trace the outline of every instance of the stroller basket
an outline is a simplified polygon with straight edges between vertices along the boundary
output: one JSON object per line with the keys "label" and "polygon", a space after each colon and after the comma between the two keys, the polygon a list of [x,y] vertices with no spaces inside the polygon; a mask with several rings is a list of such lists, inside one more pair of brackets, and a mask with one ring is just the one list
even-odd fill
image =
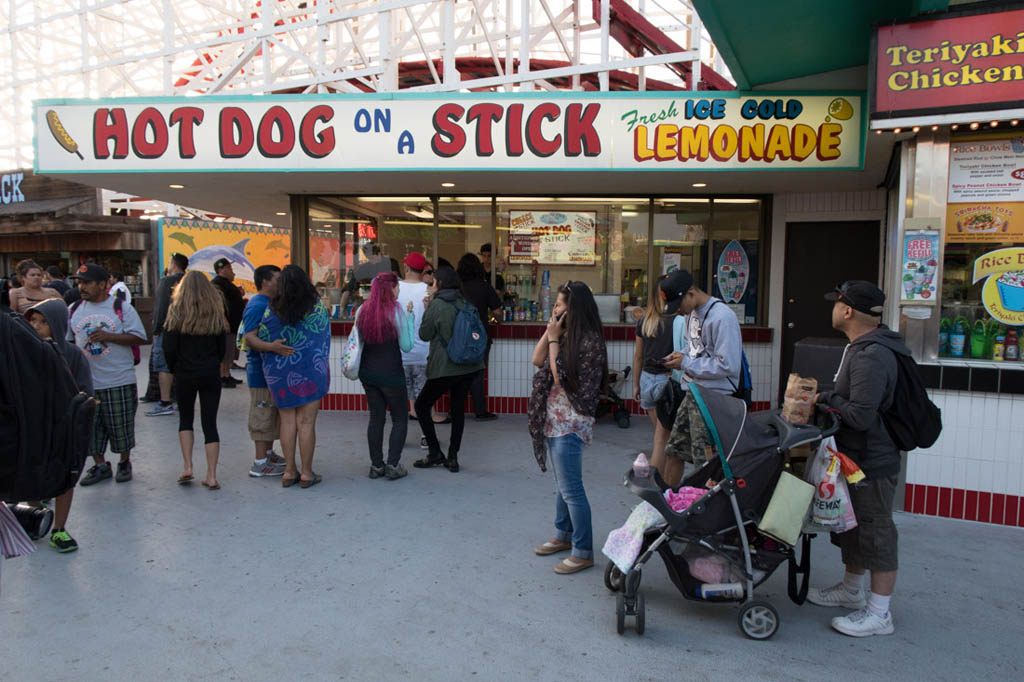
{"label": "stroller basket", "polygon": [[[706,424],[716,455],[683,481],[684,486],[707,490],[683,511],[672,510],[664,496],[669,487],[655,469],[649,476],[638,477],[629,469],[624,484],[661,514],[666,523],[646,531],[639,557],[625,576],[611,563],[606,571],[606,584],[613,590],[622,592],[617,599],[617,629],[622,634],[626,615],[635,616],[637,631],[644,632],[644,602],[639,590],[643,566],[655,552],[661,555],[670,578],[685,598],[709,601],[741,601],[740,628],[749,638],[766,640],[778,630],[778,612],[768,603],[754,600],[754,588],[766,580],[784,561],[789,563],[789,595],[798,605],[805,599],[809,574],[809,537],[803,537],[800,560],[793,548],[758,533],[756,529],[784,466],[786,452],[794,446],[816,442],[838,430],[838,417],[832,412],[830,428],[824,431],[814,426],[788,424],[775,413],[748,414],[742,400],[710,392],[704,393],[693,383],[688,386]],[[709,556],[728,578],[713,586],[693,575],[692,559]]]}

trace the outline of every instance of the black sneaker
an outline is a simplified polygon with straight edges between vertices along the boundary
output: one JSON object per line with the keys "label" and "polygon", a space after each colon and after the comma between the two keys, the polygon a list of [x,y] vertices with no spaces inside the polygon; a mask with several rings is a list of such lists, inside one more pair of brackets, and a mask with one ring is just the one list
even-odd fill
{"label": "black sneaker", "polygon": [[386,473],[386,469],[385,465],[377,466],[371,465],[368,475],[369,478],[374,479],[383,477]]}
{"label": "black sneaker", "polygon": [[90,486],[102,480],[108,479],[112,477],[112,471],[110,463],[104,462],[104,463],[95,465],[88,469],[86,476],[80,481],[80,485],[85,486]]}
{"label": "black sneaker", "polygon": [[117,463],[117,473],[114,479],[118,482],[126,482],[132,480],[132,468],[130,460]]}
{"label": "black sneaker", "polygon": [[498,419],[498,414],[491,412],[476,415],[476,421],[492,421]]}
{"label": "black sneaker", "polygon": [[221,382],[222,388],[227,389],[233,389],[237,386],[236,382],[232,379],[228,377],[222,377]]}
{"label": "black sneaker", "polygon": [[72,552],[78,549],[78,543],[64,530],[56,531],[51,534],[49,542],[50,546],[60,553],[65,553]]}

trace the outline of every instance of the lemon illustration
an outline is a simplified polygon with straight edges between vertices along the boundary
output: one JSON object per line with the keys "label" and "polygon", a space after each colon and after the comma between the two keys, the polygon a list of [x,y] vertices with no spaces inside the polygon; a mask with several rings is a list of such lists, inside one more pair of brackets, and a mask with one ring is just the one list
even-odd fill
{"label": "lemon illustration", "polygon": [[834,118],[838,120],[847,120],[851,118],[853,114],[853,106],[844,98],[840,97],[832,100],[828,107],[828,113]]}

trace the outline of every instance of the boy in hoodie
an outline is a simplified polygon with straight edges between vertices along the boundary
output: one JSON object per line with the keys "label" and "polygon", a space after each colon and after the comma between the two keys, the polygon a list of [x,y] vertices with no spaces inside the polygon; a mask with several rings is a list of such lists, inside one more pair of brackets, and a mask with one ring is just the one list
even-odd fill
{"label": "boy in hoodie", "polygon": [[[892,405],[898,372],[897,355],[911,355],[901,336],[879,323],[886,295],[871,282],[852,280],[824,297],[833,302],[832,327],[846,335],[849,340],[836,375],[834,390],[820,394],[817,401],[840,411],[842,424],[835,437],[838,449],[855,461],[865,474],[865,479],[849,487],[852,506],[859,522],[856,529],[832,537],[832,542],[841,548],[846,573],[842,582],[827,588],[810,590],[808,600],[818,605],[859,609],[845,616],[833,618],[830,625],[839,632],[856,637],[891,634],[895,631],[889,605],[897,574],[897,531],[892,518],[893,500],[901,463],[899,450],[886,429],[882,415]],[[869,594],[865,596],[862,585],[864,572],[871,571]]]}
{"label": "boy in hoodie", "polygon": [[[93,386],[90,365],[83,351],[76,345],[66,340],[68,324],[68,309],[61,299],[50,299],[37,304],[26,311],[25,317],[41,338],[53,341],[62,352],[79,390],[89,395],[93,395]],[[73,487],[55,498],[54,521],[49,543],[57,551],[63,553],[75,551],[78,547],[77,542],[68,534],[65,527],[72,503]]]}

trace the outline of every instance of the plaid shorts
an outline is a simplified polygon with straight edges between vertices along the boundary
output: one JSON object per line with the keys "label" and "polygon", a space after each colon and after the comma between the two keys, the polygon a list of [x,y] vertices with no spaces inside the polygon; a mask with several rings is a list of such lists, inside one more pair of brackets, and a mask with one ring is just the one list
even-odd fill
{"label": "plaid shorts", "polygon": [[106,389],[96,389],[94,397],[100,402],[95,416],[93,432],[90,448],[90,456],[103,456],[109,441],[112,452],[119,454],[128,452],[135,447],[135,415],[138,403],[136,384],[132,384]]}
{"label": "plaid shorts", "polygon": [[689,391],[684,391],[683,399],[677,410],[673,427],[666,445],[666,455],[684,460],[688,459],[698,466],[703,465],[707,458],[706,449],[708,442],[708,436],[703,418],[695,401]]}

